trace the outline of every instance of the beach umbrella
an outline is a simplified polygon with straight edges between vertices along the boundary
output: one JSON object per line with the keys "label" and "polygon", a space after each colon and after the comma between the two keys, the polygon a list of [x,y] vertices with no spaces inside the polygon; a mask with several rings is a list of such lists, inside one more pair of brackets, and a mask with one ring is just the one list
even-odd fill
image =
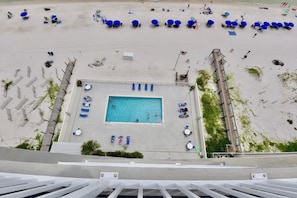
{"label": "beach umbrella", "polygon": [[283,26],[283,24],[279,22],[278,24],[277,22],[277,26],[280,28],[284,27]]}
{"label": "beach umbrella", "polygon": [[234,21],[230,24],[233,24],[231,25],[235,27],[238,26],[238,23],[235,21]]}
{"label": "beach umbrella", "polygon": [[107,26],[110,27],[113,25],[113,21],[111,20],[107,20],[106,23]]}
{"label": "beach umbrella", "polygon": [[174,21],[175,20],[169,19],[167,22],[168,25],[171,26],[173,25]]}
{"label": "beach umbrella", "polygon": [[187,24],[188,27],[192,27],[195,23],[195,21],[193,20],[189,20]]}
{"label": "beach umbrella", "polygon": [[137,20],[133,20],[132,23],[133,27],[137,27],[139,25],[139,21]]}
{"label": "beach umbrella", "polygon": [[113,24],[114,24],[115,27],[118,27],[122,24],[121,23],[119,20],[115,20]]}
{"label": "beach umbrella", "polygon": [[278,27],[278,26],[276,22],[273,22],[270,24],[274,27]]}
{"label": "beach umbrella", "polygon": [[260,27],[260,23],[259,22],[255,22],[254,25],[256,28],[257,26]]}
{"label": "beach umbrella", "polygon": [[225,23],[225,24],[229,26],[233,23],[229,20],[226,20]]}
{"label": "beach umbrella", "polygon": [[175,22],[175,25],[179,26],[181,23],[181,21],[179,20],[175,20],[174,24]]}
{"label": "beach umbrella", "polygon": [[268,27],[263,24],[264,25],[259,26],[262,28],[260,29],[267,30]]}
{"label": "beach umbrella", "polygon": [[241,26],[244,27],[247,25],[247,22],[243,21],[241,21]]}
{"label": "beach umbrella", "polygon": [[269,26],[270,26],[270,23],[266,21],[262,23],[264,24],[262,25]]}
{"label": "beach umbrella", "polygon": [[289,26],[292,27],[294,27],[294,23],[293,22],[289,22]]}
{"label": "beach umbrella", "polygon": [[207,25],[211,25],[210,26],[214,24],[214,21],[212,20],[208,20],[207,23]]}
{"label": "beach umbrella", "polygon": [[23,12],[21,12],[20,15],[21,17],[25,17],[29,14],[25,11]]}
{"label": "beach umbrella", "polygon": [[158,20],[154,19],[150,22],[154,25],[157,26],[159,24]]}

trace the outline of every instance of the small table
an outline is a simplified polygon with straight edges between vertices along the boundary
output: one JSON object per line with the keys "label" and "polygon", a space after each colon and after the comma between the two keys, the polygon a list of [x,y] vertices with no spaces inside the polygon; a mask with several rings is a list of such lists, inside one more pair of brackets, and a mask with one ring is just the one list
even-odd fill
{"label": "small table", "polygon": [[191,133],[190,129],[185,129],[184,132],[184,134],[188,136],[188,135],[192,134]]}
{"label": "small table", "polygon": [[81,136],[82,131],[79,129],[78,128],[75,132],[75,135],[79,136],[80,134]]}
{"label": "small table", "polygon": [[84,88],[86,90],[90,90],[92,87],[92,85],[90,84],[86,84]]}
{"label": "small table", "polygon": [[190,142],[188,142],[187,145],[186,145],[188,150],[189,150],[193,149],[193,144]]}

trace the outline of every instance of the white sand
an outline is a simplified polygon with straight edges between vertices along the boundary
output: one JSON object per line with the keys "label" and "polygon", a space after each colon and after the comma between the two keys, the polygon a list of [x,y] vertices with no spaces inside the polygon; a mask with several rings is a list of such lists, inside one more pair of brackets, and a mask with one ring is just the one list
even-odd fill
{"label": "white sand", "polygon": [[[234,103],[236,115],[249,115],[251,122],[251,129],[248,135],[238,121],[239,133],[251,138],[253,133],[261,134],[273,141],[285,141],[294,140],[297,136],[297,123],[297,115],[296,104],[292,99],[297,93],[288,89],[283,88],[276,74],[287,72],[296,72],[297,32],[296,27],[291,30],[273,30],[269,29],[252,38],[256,30],[251,28],[250,24],[258,20],[262,21],[277,22],[291,21],[297,24],[295,13],[291,9],[287,16],[282,16],[285,10],[278,5],[262,5],[243,3],[208,4],[213,10],[214,14],[210,15],[199,14],[205,2],[193,3],[187,9],[188,1],[176,3],[164,2],[126,2],[52,3],[0,3],[0,51],[1,55],[0,68],[0,80],[15,81],[22,76],[22,80],[16,85],[9,88],[7,98],[3,94],[3,88],[1,88],[0,105],[9,97],[14,98],[4,109],[0,109],[0,133],[1,139],[0,146],[15,146],[27,138],[35,137],[36,131],[41,132],[46,130],[47,122],[38,125],[41,119],[38,108],[44,113],[43,118],[48,119],[50,114],[48,98],[36,109],[32,110],[35,103],[46,93],[46,79],[53,79],[55,83],[59,83],[56,72],[61,79],[66,62],[74,57],[78,60],[71,81],[78,79],[90,79],[123,81],[174,82],[175,78],[174,66],[176,62],[179,51],[183,50],[188,52],[185,56],[181,56],[177,65],[176,71],[183,73],[190,67],[190,82],[194,84],[197,77],[197,71],[203,69],[212,71],[207,58],[213,49],[219,48],[226,57],[227,62],[225,65],[226,73],[233,76],[233,86],[238,87],[242,99],[248,101],[247,106],[243,107],[239,104]],[[240,20],[240,16],[244,14],[249,25],[244,29],[235,29],[237,36],[229,36],[227,30],[220,26],[226,19],[220,15],[226,11],[230,12],[229,20]],[[101,9],[101,14],[109,19],[120,19],[123,25],[120,29],[109,29],[99,22],[95,22],[92,16],[97,9]],[[259,66],[263,72],[262,80],[257,80],[245,71],[245,67]],[[169,29],[163,25],[169,18],[182,20],[183,25],[178,29]],[[61,25],[43,24],[43,16],[50,17],[53,13],[62,21]],[[196,18],[201,25],[199,29],[189,29],[185,27],[186,22],[192,17]],[[123,52],[135,52],[135,61],[127,61],[122,59]],[[104,66],[90,68],[87,64],[106,58]],[[28,9],[30,19],[26,21],[22,20],[19,14],[24,8]],[[139,19],[143,27],[135,29],[131,28],[132,19]],[[22,108],[26,110],[29,122],[24,126],[19,126],[23,123]],[[272,59],[279,59],[286,63],[284,67],[272,65]],[[161,22],[161,27],[157,28],[151,27],[150,21],[155,18]],[[204,25],[208,19],[213,19],[215,23],[214,27],[208,28]],[[54,65],[50,68],[45,68],[43,63],[47,60],[54,60]],[[25,98],[29,99],[20,110],[14,109]],[[6,107],[12,111],[12,121],[8,121]],[[65,107],[71,96],[71,85],[65,100]],[[8,11],[13,13],[14,17],[8,20],[6,16]],[[246,59],[242,60],[243,55],[250,50],[251,52]],[[36,77],[37,79],[30,87],[25,86]],[[52,57],[47,55],[48,50],[56,54]],[[21,90],[21,98],[18,98],[17,87]],[[52,11],[45,12],[43,7],[49,7]],[[32,85],[36,89],[36,98],[34,97]],[[259,9],[259,6],[268,7],[269,10]],[[293,120],[293,125],[288,124],[287,119]],[[171,12],[163,12],[162,8],[169,9]],[[42,66],[45,72],[43,79],[42,72]],[[20,70],[15,78],[16,69]],[[154,12],[150,12],[150,8],[155,8]],[[189,64],[185,62],[186,58],[190,60]],[[32,69],[28,77],[28,68]],[[135,14],[128,14],[132,9]],[[292,85],[297,86],[296,80]],[[231,54],[230,49],[235,49]],[[242,109],[248,110],[242,113]],[[180,9],[186,10],[181,13]]]}

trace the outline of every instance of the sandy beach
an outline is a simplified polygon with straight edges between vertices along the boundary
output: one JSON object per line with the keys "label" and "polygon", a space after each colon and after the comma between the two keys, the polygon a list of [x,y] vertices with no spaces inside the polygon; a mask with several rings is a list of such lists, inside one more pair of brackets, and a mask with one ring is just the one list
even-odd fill
{"label": "sandy beach", "polygon": [[[249,142],[261,142],[265,138],[277,142],[294,141],[297,137],[297,112],[296,108],[297,94],[297,74],[296,63],[297,41],[297,31],[295,27],[290,30],[284,29],[268,29],[260,32],[250,27],[255,21],[282,22],[292,22],[297,25],[297,13],[294,5],[282,7],[280,3],[274,4],[226,2],[222,3],[206,1],[193,2],[183,1],[174,2],[166,1],[157,2],[153,1],[131,2],[84,2],[74,1],[66,3],[40,1],[24,2],[19,1],[14,3],[0,2],[0,44],[1,58],[0,65],[1,93],[0,98],[0,135],[1,139],[0,146],[13,147],[28,139],[34,139],[37,133],[43,133],[46,129],[51,110],[50,105],[51,100],[46,95],[50,79],[55,84],[59,84],[69,59],[77,61],[65,99],[61,115],[65,115],[65,111],[68,107],[74,85],[77,79],[85,79],[105,81],[117,81],[122,82],[133,81],[171,83],[175,83],[175,72],[184,73],[189,69],[189,83],[194,85],[200,69],[213,72],[208,57],[213,49],[220,49],[226,59],[225,68],[226,74],[232,78],[229,85],[237,92],[236,97],[244,102],[232,101],[237,121],[239,135],[246,139],[242,145],[245,151],[249,150]],[[226,18],[220,15],[226,12],[230,13],[227,19],[240,21],[243,16],[248,25],[244,29],[234,28],[236,36],[230,36],[227,28],[222,28],[221,24],[225,23]],[[110,20],[120,19],[123,25],[118,28],[107,28],[99,18],[94,17],[96,10],[100,10],[100,16]],[[163,24],[169,19],[178,19],[182,21],[181,28],[168,28]],[[263,74],[258,79],[248,73],[245,68],[258,67]],[[198,29],[190,29],[186,27],[186,22],[193,17],[198,23]],[[55,14],[61,22],[44,24],[44,17],[50,17]],[[134,52],[134,61],[127,61],[122,58],[124,52]],[[135,19],[140,20],[141,28],[131,28],[131,21]],[[245,128],[240,121],[242,117],[248,117],[250,124]],[[19,15],[26,9],[30,18],[24,21]],[[214,14],[207,15],[202,13],[205,6],[210,7]],[[159,19],[161,27],[152,27],[151,19]],[[285,66],[277,66],[272,63],[274,59],[281,60]],[[103,65],[99,67],[91,65],[97,60],[103,61]],[[211,27],[207,27],[206,22],[211,19],[216,23]],[[4,84],[11,82],[7,94],[4,90]],[[43,64],[47,61],[53,61],[52,66],[48,68]],[[177,60],[180,50],[188,52]],[[12,19],[7,17],[8,12],[13,14]],[[56,130],[62,129],[60,123]],[[54,52],[53,57],[47,52]],[[49,12],[43,9],[50,8]],[[248,53],[247,57],[243,58]]]}

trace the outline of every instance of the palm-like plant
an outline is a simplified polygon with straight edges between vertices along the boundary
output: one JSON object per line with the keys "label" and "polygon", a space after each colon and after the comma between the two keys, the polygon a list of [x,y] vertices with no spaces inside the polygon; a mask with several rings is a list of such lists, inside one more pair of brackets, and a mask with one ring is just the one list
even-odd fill
{"label": "palm-like plant", "polygon": [[99,147],[100,149],[100,144],[95,140],[90,140],[88,141],[84,143],[83,142],[81,153],[83,155],[93,155],[98,149]]}

